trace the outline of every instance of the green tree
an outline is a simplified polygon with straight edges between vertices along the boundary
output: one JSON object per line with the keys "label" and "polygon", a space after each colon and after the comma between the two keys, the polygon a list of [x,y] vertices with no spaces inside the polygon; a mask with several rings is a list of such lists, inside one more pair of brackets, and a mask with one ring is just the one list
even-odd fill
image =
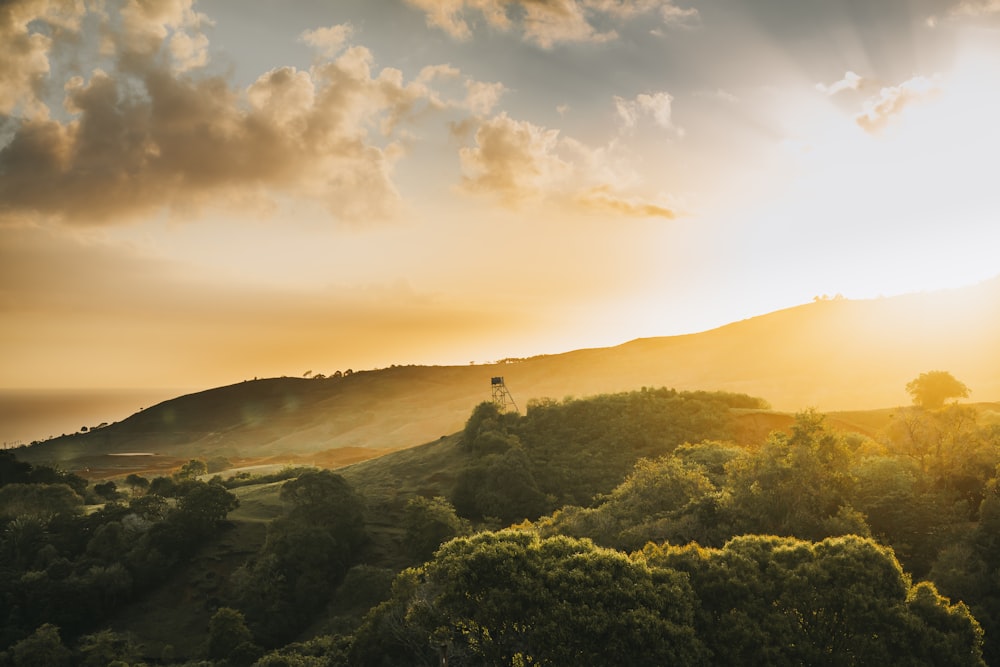
{"label": "green tree", "polygon": [[515,665],[639,664],[643,665],[706,664],[707,653],[693,631],[693,595],[683,574],[651,568],[619,552],[594,546],[590,541],[559,537],[544,539],[528,532],[504,531],[451,540],[438,551],[433,560],[419,568],[405,571],[396,581],[393,599],[377,608],[357,635],[350,664],[435,664],[442,655],[460,664]]}
{"label": "green tree", "polygon": [[209,625],[207,653],[209,658],[215,660],[225,660],[237,651],[243,644],[253,644],[253,637],[245,621],[243,614],[237,610],[227,607],[220,607],[213,615],[210,620]]}
{"label": "green tree", "polygon": [[28,484],[14,483],[0,487],[0,517],[14,517],[22,515],[29,515],[46,519],[59,515],[74,515],[82,512],[83,498],[66,484]]}
{"label": "green tree", "polygon": [[453,506],[444,497],[426,498],[418,496],[409,500],[406,506],[403,522],[405,530],[405,548],[409,556],[419,563],[429,559],[441,544],[452,538],[465,533],[469,530],[469,523],[457,515]]}
{"label": "green tree", "polygon": [[44,519],[34,515],[20,515],[7,523],[2,532],[1,552],[7,562],[20,569],[26,569],[34,563],[41,549],[48,542],[48,522]]}
{"label": "green tree", "polygon": [[288,514],[272,521],[268,527],[267,540],[258,555],[234,576],[240,609],[244,611],[256,637],[266,646],[274,646],[287,641],[329,600],[333,590],[343,578],[365,538],[363,500],[343,477],[327,470],[311,470],[282,485],[280,498],[291,506]]}
{"label": "green tree", "polygon": [[200,482],[196,482],[179,500],[177,507],[180,520],[191,526],[197,532],[202,535],[207,535],[215,528],[218,523],[225,519],[228,513],[239,506],[239,501],[237,497],[222,486]]}
{"label": "green tree", "polygon": [[970,392],[969,388],[948,372],[936,370],[923,373],[906,385],[906,390],[910,395],[915,405],[927,409],[936,409],[942,407],[947,399],[954,398],[967,398]]}
{"label": "green tree", "polygon": [[699,636],[710,646],[715,664],[819,665],[875,665],[894,664],[983,665],[981,653],[982,631],[964,604],[952,605],[927,583],[914,587],[889,549],[859,536],[832,537],[816,543],[772,536],[750,535],[732,539],[723,549],[647,545],[642,554],[649,565],[685,572],[699,601],[696,625]]}
{"label": "green tree", "polygon": [[205,461],[198,459],[191,459],[180,468],[174,476],[179,481],[193,480],[209,472],[208,467]]}
{"label": "green tree", "polygon": [[850,533],[868,534],[864,519],[849,507],[849,500],[854,483],[850,468],[851,454],[842,437],[827,426],[823,415],[810,411],[797,415],[790,436],[782,432],[772,433],[760,451],[750,456],[735,459],[727,466],[728,478],[725,490],[729,499],[728,505],[734,515],[742,524],[740,533],[774,534],[812,539],[819,539],[831,535]]}
{"label": "green tree", "polygon": [[13,646],[10,653],[14,667],[63,667],[71,664],[72,652],[63,644],[59,634],[59,627],[46,623],[38,627],[33,634],[18,642]]}
{"label": "green tree", "polygon": [[79,642],[78,649],[80,660],[79,664],[83,667],[106,667],[116,664],[128,665],[138,660],[138,651],[131,637],[108,630],[105,630],[82,637]]}
{"label": "green tree", "polygon": [[592,539],[603,546],[629,551],[639,549],[648,541],[667,541],[685,543],[694,540],[702,542],[713,539],[715,532],[724,521],[717,515],[710,521],[703,521],[702,508],[718,493],[700,465],[685,463],[681,458],[671,455],[652,460],[640,458],[632,473],[594,508],[582,508],[567,506],[538,522],[538,528],[545,534],[561,534]]}

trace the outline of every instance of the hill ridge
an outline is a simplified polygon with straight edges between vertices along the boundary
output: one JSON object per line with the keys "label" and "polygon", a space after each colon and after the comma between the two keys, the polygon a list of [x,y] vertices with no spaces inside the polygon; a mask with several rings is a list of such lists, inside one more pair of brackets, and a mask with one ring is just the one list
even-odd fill
{"label": "hill ridge", "polygon": [[341,378],[308,379],[287,377],[249,380],[169,399],[102,429],[48,441],[25,450],[29,457],[66,460],[85,452],[169,452],[176,456],[260,456],[316,452],[339,447],[398,448],[428,442],[461,429],[473,406],[490,398],[489,378],[501,374],[522,409],[535,399],[585,396],[637,389],[644,386],[745,393],[767,399],[776,410],[795,411],[811,407],[824,411],[874,409],[908,403],[904,385],[923,371],[946,369],[972,388],[972,401],[1000,400],[1000,354],[995,350],[1000,334],[1000,277],[971,287],[865,300],[838,299],[821,300],[734,322],[701,333],[639,338],[611,347],[588,348],[498,363],[464,366],[400,366],[357,372]]}

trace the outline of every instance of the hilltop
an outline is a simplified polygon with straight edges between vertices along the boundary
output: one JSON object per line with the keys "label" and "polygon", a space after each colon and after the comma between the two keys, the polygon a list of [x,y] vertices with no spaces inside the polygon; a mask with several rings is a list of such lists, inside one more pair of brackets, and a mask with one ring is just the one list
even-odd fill
{"label": "hilltop", "polygon": [[644,386],[729,391],[765,397],[776,410],[793,412],[811,407],[824,411],[869,410],[908,403],[904,385],[924,370],[947,369],[973,389],[973,401],[1000,399],[1000,355],[995,350],[1000,334],[1000,284],[999,278],[971,287],[872,300],[824,299],[691,335],[637,339],[615,347],[580,350],[486,365],[454,366],[399,366],[322,379],[276,378],[250,381],[171,399],[102,429],[46,441],[23,452],[25,458],[66,462],[95,454],[134,453],[179,457],[216,455],[237,458],[298,454],[307,456],[345,447],[387,450],[428,442],[459,430],[475,404],[490,399],[490,377],[503,375],[522,411],[531,400],[624,391]]}

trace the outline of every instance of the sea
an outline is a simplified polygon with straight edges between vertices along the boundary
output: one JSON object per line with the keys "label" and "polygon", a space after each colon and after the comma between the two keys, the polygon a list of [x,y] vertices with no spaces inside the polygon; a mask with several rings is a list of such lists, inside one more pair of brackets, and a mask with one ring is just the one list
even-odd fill
{"label": "sea", "polygon": [[39,389],[0,389],[0,447],[7,449],[81,431],[84,427],[89,428],[120,421],[143,409],[190,392],[184,389]]}

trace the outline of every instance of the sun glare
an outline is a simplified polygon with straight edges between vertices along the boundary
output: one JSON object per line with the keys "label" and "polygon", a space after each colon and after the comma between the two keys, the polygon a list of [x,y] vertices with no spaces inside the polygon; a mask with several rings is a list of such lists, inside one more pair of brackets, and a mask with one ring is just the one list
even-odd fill
{"label": "sun glare", "polygon": [[799,134],[784,145],[791,158],[786,191],[774,198],[774,206],[767,213],[776,232],[797,237],[813,233],[812,243],[822,245],[824,257],[852,265],[854,275],[842,289],[854,298],[966,285],[992,276],[998,271],[994,250],[1000,243],[1000,231],[995,223],[999,200],[993,180],[993,167],[1000,145],[995,119],[1000,116],[1000,91],[988,84],[1000,73],[1000,58],[994,49],[969,48],[950,72],[918,77],[891,87],[865,89],[866,102],[859,110],[832,99],[826,109],[801,110],[813,116],[798,123]]}

